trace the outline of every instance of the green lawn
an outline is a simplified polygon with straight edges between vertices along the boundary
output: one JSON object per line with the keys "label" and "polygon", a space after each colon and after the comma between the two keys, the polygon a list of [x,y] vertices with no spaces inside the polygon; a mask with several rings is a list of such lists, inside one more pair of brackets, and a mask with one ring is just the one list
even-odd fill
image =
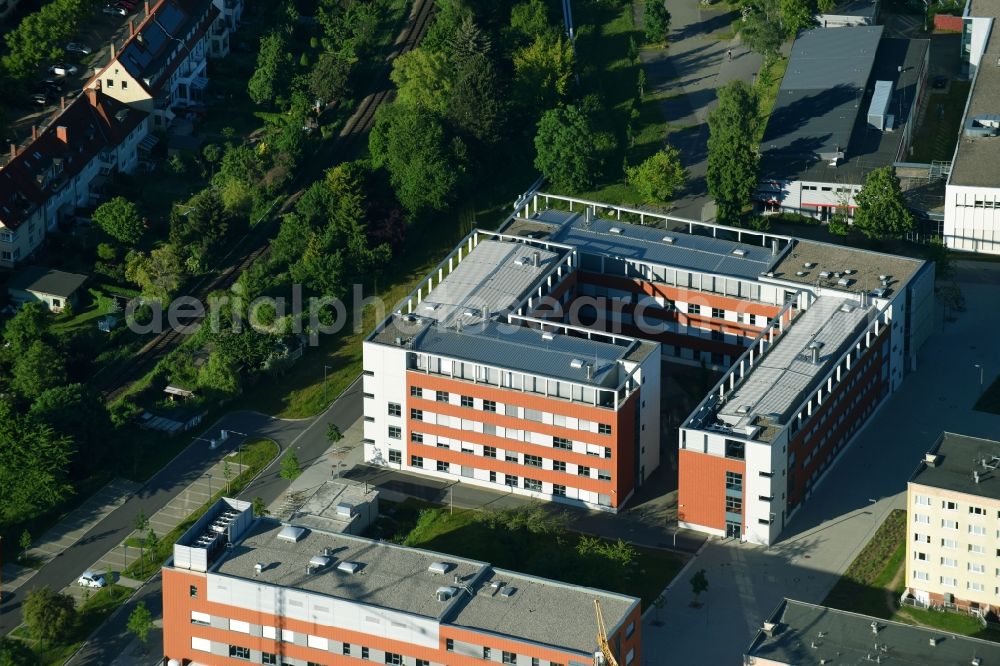
{"label": "green lawn", "polygon": [[767,68],[763,68],[755,82],[755,87],[758,93],[760,122],[757,139],[758,143],[762,139],[768,121],[773,109],[782,80],[788,66],[788,58],[779,56],[768,64]]}
{"label": "green lawn", "polygon": [[437,508],[412,500],[399,504],[383,503],[382,512],[392,510],[394,517],[381,523],[385,535],[407,545],[488,562],[498,567],[578,585],[598,588],[640,597],[644,607],[648,607],[684,565],[684,560],[673,554],[653,549],[636,548],[634,561],[624,566],[608,558],[578,551],[579,543],[587,537],[557,528],[547,531],[532,532],[530,528],[501,519],[494,526],[489,519],[494,513],[458,509],[451,515],[447,509]]}
{"label": "green lawn", "polygon": [[950,161],[953,157],[955,146],[958,139],[963,112],[969,92],[970,82],[956,80],[952,80],[948,91],[933,93],[929,95],[922,123],[916,129],[913,141],[913,153],[905,161],[920,163],[928,163],[932,161]]}
{"label": "green lawn", "polygon": [[827,606],[887,619],[892,616],[893,610],[888,606],[886,591],[902,565],[905,554],[906,511],[896,510],[889,515],[831,591],[823,603]]}
{"label": "green lawn", "polygon": [[60,666],[78,649],[91,633],[95,630],[119,607],[131,596],[133,590],[124,586],[113,584],[94,593],[77,607],[77,622],[70,634],[65,640],[54,644],[42,645],[32,637],[26,626],[22,626],[12,632],[12,636],[25,642],[35,653],[39,666]]}
{"label": "green lawn", "polygon": [[[158,545],[150,552],[146,552],[141,560],[133,561],[122,574],[137,580],[145,580],[155,572],[173,553],[173,544],[220,498],[224,496],[237,497],[255,476],[275,459],[279,452],[277,444],[271,440],[255,440],[244,445],[242,460],[246,468],[244,472],[232,479],[228,493],[224,487],[214,494],[212,498],[185,518],[178,526],[165,535],[158,535]],[[133,547],[138,547],[138,543],[131,539],[126,543]],[[239,457],[234,457],[233,462],[238,461]]]}
{"label": "green lawn", "polygon": [[991,412],[989,413],[1000,414],[1000,378],[999,378],[989,385],[976,403],[974,409],[978,411]]}

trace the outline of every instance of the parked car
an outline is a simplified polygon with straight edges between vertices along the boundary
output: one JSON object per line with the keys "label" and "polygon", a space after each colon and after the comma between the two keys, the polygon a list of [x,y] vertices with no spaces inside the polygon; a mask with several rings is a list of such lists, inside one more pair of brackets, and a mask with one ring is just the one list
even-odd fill
{"label": "parked car", "polygon": [[45,79],[40,82],[41,87],[47,91],[51,91],[56,94],[62,93],[63,89],[63,84],[59,79]]}
{"label": "parked car", "polygon": [[38,106],[45,106],[50,102],[48,97],[45,93],[37,92],[32,94],[30,99],[32,103]]}
{"label": "parked car", "polygon": [[102,588],[106,586],[107,582],[104,576],[88,570],[81,575],[77,582],[81,587]]}
{"label": "parked car", "polygon": [[105,14],[117,16],[127,16],[128,12],[125,8],[117,6],[107,5],[102,8],[102,12]]}
{"label": "parked car", "polygon": [[79,69],[76,65],[67,63],[61,63],[59,64],[55,64],[48,68],[48,73],[58,76],[78,75]]}
{"label": "parked car", "polygon": [[86,44],[74,42],[71,42],[66,45],[65,50],[68,53],[79,55],[90,55],[92,51],[91,47],[87,46]]}

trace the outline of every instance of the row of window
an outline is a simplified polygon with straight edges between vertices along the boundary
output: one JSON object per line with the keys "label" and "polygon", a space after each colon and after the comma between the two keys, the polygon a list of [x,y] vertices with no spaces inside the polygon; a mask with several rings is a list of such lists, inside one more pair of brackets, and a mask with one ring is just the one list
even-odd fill
{"label": "row of window", "polygon": [[[592,422],[584,419],[579,419],[528,408],[520,408],[511,404],[498,405],[497,401],[484,399],[480,401],[482,411],[493,413],[501,413],[507,416],[578,430],[592,432]],[[461,395],[459,401],[461,407],[475,409],[477,399],[471,396]],[[435,402],[452,404],[451,399],[452,394],[446,391],[435,391]],[[388,415],[397,417],[401,416],[402,406],[398,403],[389,402],[388,407]],[[604,435],[612,435],[612,425],[605,423],[597,423],[596,433]],[[414,385],[410,385],[410,397],[424,398],[425,389]],[[411,410],[411,416],[414,411],[421,410]]]}
{"label": "row of window", "polygon": [[[518,654],[503,649],[500,653],[500,663],[518,665]],[[484,646],[482,649],[482,658],[485,660],[493,660],[493,648]],[[455,649],[455,643],[453,639],[446,639],[446,650],[452,653]],[[540,666],[540,659],[532,656],[531,661],[531,666]],[[564,666],[556,662],[549,662],[549,666]]]}
{"label": "row of window", "polygon": [[[586,445],[586,450],[582,452],[589,456],[610,459],[612,455],[612,448],[590,445]],[[553,436],[551,440],[552,448],[573,451],[573,442],[565,438]],[[402,427],[391,425],[387,427],[387,438],[398,440],[402,439]],[[424,443],[424,433],[411,430],[410,441],[417,443]],[[415,414],[411,414],[411,418],[418,421],[423,421],[423,412],[419,410],[411,410]],[[493,428],[484,424],[484,434],[499,436]],[[537,441],[522,438],[506,437],[515,441],[524,441],[537,445]],[[495,457],[496,447],[492,446],[485,446],[484,450],[489,449],[494,454],[483,453],[488,457]],[[505,430],[503,435],[518,434],[524,434],[523,431]],[[532,459],[537,458],[539,464],[533,466],[541,466],[541,458],[537,456],[530,456]],[[440,448],[450,448],[446,446]],[[529,457],[529,453],[524,456]]]}
{"label": "row of window", "polygon": [[[914,494],[914,504],[920,506],[925,506],[930,507],[932,504],[932,499],[930,496]],[[949,500],[941,500],[941,508],[948,511],[958,511],[959,505],[957,502]],[[985,508],[973,505],[968,505],[968,514],[984,516],[988,514]],[[997,516],[1000,520],[1000,511],[998,511]]]}
{"label": "row of window", "polygon": [[[519,454],[512,451],[506,451],[504,458],[505,462],[520,464],[529,467],[542,468],[543,459],[539,456],[524,454],[523,460],[519,459]],[[589,478],[593,478],[591,466],[575,465],[577,476]],[[568,473],[568,466],[565,461],[553,460],[552,471]],[[610,470],[596,469],[596,479],[603,481],[610,481],[612,477]],[[401,464],[402,458],[402,452],[390,449],[389,462]],[[496,448],[487,446],[484,450],[483,457],[497,459]],[[450,463],[443,461],[437,461],[437,471],[448,472]],[[411,458],[411,466],[422,467],[423,457],[414,455]],[[449,446],[439,443],[438,448],[451,450]],[[475,454],[472,450],[463,448],[462,453]],[[419,466],[413,461],[421,461]]]}
{"label": "row of window", "polygon": [[[370,648],[363,646],[358,646],[343,642],[341,653],[345,656],[354,656],[364,660],[370,660]],[[244,646],[229,644],[228,649],[229,657],[240,660],[251,661],[251,649]],[[309,635],[307,644],[311,648],[329,650],[329,639]],[[384,652],[384,663],[389,665],[398,666],[405,664],[403,655],[390,652]],[[200,651],[211,652],[211,641],[203,638],[192,637],[192,648]],[[277,654],[268,652],[262,650],[260,663],[277,666],[279,662]],[[416,666],[430,666],[430,662],[422,659],[416,659]],[[326,666],[317,662],[309,661],[307,666]],[[273,627],[263,627],[272,629],[270,637],[265,633],[264,638],[274,638]],[[285,638],[287,630],[282,630],[283,641],[291,642]]]}
{"label": "row of window", "polygon": [[[986,572],[986,565],[980,562],[967,562],[967,570],[972,573],[982,574]],[[958,560],[950,557],[939,557],[940,565],[947,568],[958,568]],[[914,559],[918,561],[928,561],[928,554],[923,552],[914,552]],[[1000,568],[997,568],[997,574],[1000,575]]]}
{"label": "row of window", "polygon": [[[948,550],[958,550],[960,545],[958,540],[949,538],[941,538],[940,543],[941,547]],[[981,544],[969,543],[967,549],[969,553],[980,555],[985,554],[986,548]],[[914,533],[914,542],[931,544],[931,536],[919,533]],[[1000,548],[996,548],[996,556],[1000,558]]]}
{"label": "row of window", "polygon": [[[985,536],[987,532],[987,527],[980,525],[974,525],[970,524],[968,527],[968,533],[975,536]],[[940,519],[941,528],[959,531],[959,521],[951,519]],[[917,524],[923,524],[927,525],[931,524],[931,518],[928,514],[914,513],[914,522]],[[997,534],[1000,539],[1000,529]]]}
{"label": "row of window", "polygon": [[[939,576],[939,584],[944,587],[948,587],[953,588],[957,587],[957,579],[949,576]],[[977,581],[968,581],[966,587],[968,590],[978,592],[985,592],[985,585]],[[923,571],[913,570],[913,579],[919,581],[929,581],[930,578],[928,573]]]}

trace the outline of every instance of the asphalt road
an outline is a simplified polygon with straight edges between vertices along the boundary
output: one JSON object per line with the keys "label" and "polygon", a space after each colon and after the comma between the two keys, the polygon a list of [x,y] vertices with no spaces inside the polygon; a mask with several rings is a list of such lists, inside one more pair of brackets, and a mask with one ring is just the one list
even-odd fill
{"label": "asphalt road", "polygon": [[[294,449],[302,466],[306,467],[323,454],[329,446],[326,436],[327,424],[333,421],[343,430],[362,416],[363,404],[361,376],[333,402],[326,412],[311,420],[286,421],[255,413],[242,412],[227,416],[213,430],[223,427],[247,433],[252,437],[268,437],[278,442],[283,452]],[[121,654],[132,638],[124,627],[130,614],[138,602],[144,602],[155,618],[162,617],[161,579],[159,574],[99,628],[80,652],[66,664],[74,665],[111,663],[115,655]],[[192,468],[185,475],[185,481],[172,487],[172,492],[165,492],[157,507],[162,506],[225,453],[233,450],[240,442],[234,438],[228,448],[209,451],[204,442],[197,442],[182,453],[181,458],[193,450],[199,452],[203,457],[183,460]],[[278,498],[290,484],[280,476],[280,456],[239,496],[244,499],[260,496],[269,504]],[[70,568],[68,581],[74,579],[83,568],[116,545],[130,530],[139,506],[150,516],[154,510],[135,502],[135,508],[120,532],[114,532],[115,536],[101,539],[102,545],[90,559],[72,560],[80,563]],[[130,500],[82,539],[80,543],[105,530],[104,524],[131,505],[134,500]],[[160,472],[150,483],[174,468],[180,458]],[[36,583],[45,568],[28,583]],[[5,614],[3,622],[9,622]],[[16,626],[18,619],[10,627]]]}

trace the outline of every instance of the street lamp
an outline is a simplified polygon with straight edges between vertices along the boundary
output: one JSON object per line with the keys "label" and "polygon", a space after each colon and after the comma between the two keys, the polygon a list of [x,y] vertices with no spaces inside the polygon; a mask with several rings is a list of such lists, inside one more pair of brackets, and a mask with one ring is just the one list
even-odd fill
{"label": "street lamp", "polygon": [[980,388],[982,392],[984,381],[984,365],[977,363],[973,367],[980,369]]}
{"label": "street lamp", "polygon": [[250,436],[246,433],[232,430],[226,430],[227,433],[232,434],[243,436],[244,440],[239,443],[238,446],[240,472],[242,475],[243,469],[242,457],[243,447],[245,440]]}
{"label": "street lamp", "polygon": [[213,495],[212,490],[212,476],[210,473],[206,473],[207,481],[208,479],[209,489],[209,501],[211,501]]}

